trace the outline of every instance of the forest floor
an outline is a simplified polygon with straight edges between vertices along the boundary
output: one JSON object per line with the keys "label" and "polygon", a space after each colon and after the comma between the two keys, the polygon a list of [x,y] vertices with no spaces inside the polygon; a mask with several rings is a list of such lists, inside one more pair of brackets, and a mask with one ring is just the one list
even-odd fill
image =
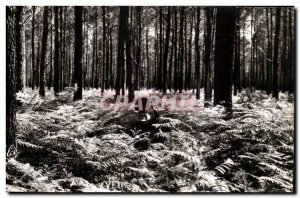
{"label": "forest floor", "polygon": [[[244,92],[233,98],[233,111],[228,111],[221,106],[213,106],[203,107],[203,98],[193,107],[194,111],[160,111],[160,117],[140,123],[139,114],[133,111],[115,111],[103,110],[100,105],[100,98],[109,95],[113,96],[114,91],[106,91],[102,97],[100,90],[85,90],[81,101],[72,101],[73,89],[68,89],[55,98],[52,92],[47,91],[45,99],[40,98],[37,91],[27,90],[16,95],[21,104],[17,114],[18,128],[17,138],[18,152],[13,156],[7,158],[7,192],[150,192],[292,192],[294,185],[294,97],[281,93],[278,102],[259,91],[251,95]],[[142,90],[148,94],[160,94],[151,90]],[[107,101],[110,105],[114,105],[112,101]],[[189,91],[184,94],[193,94]],[[153,112],[148,113],[153,117]]]}

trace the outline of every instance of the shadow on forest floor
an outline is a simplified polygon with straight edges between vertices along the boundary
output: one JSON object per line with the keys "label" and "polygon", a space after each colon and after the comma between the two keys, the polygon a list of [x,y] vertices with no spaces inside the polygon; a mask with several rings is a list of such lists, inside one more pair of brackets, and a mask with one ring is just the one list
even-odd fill
{"label": "shadow on forest floor", "polygon": [[[17,95],[22,105],[18,110],[17,118],[18,122],[18,154],[7,160],[7,191],[12,192],[28,191],[33,192],[106,192],[110,191],[141,192],[293,192],[294,144],[294,107],[293,98],[281,94],[280,100],[276,101],[259,92],[254,93],[249,103],[249,97],[243,93],[233,99],[233,112],[228,112],[221,106],[210,107],[204,108],[202,104],[193,112],[173,112],[161,111],[159,118],[154,118],[153,113],[149,112],[151,119],[141,122],[138,113],[131,111],[114,112],[110,111],[103,111],[99,105],[101,94],[100,90],[91,90],[83,91],[83,101],[73,102],[72,97],[73,91],[70,89],[60,94],[58,98],[54,98],[52,93],[47,92],[46,99],[40,98],[35,91],[27,90]],[[104,94],[115,94],[112,90]]]}

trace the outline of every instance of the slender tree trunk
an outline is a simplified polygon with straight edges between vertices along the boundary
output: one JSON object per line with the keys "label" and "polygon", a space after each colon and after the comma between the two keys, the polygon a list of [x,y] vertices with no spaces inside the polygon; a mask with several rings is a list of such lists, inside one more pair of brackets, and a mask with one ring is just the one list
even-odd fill
{"label": "slender tree trunk", "polygon": [[23,62],[23,55],[22,53],[23,51],[22,34],[23,30],[24,32],[22,22],[23,24],[23,6],[16,6],[15,22],[16,38],[16,67],[15,65],[16,71],[16,92],[21,91],[22,91],[23,86],[23,82],[22,78],[23,74],[22,70]]}
{"label": "slender tree trunk", "polygon": [[159,9],[159,57],[158,72],[157,87],[160,91],[162,88],[162,75],[163,61],[162,57],[163,51],[163,9],[161,6]]}
{"label": "slender tree trunk", "polygon": [[200,51],[199,40],[199,36],[200,16],[201,12],[200,7],[197,7],[196,21],[195,34],[195,69],[196,87],[196,99],[200,99]]}
{"label": "slender tree trunk", "polygon": [[174,22],[175,20],[174,25],[174,70],[173,81],[174,85],[173,85],[175,93],[177,91],[178,87],[178,78],[177,80],[178,74],[177,76],[178,72],[178,53],[179,55],[178,51],[177,38],[177,23],[178,25],[177,16],[177,7],[175,7],[174,10]]}
{"label": "slender tree trunk", "polygon": [[6,6],[6,152],[8,155],[14,151],[16,147],[16,91],[16,87],[15,66],[15,33],[14,24],[15,20],[13,12],[13,7],[9,6]]}
{"label": "slender tree trunk", "polygon": [[227,107],[232,108],[232,76],[231,78],[233,63],[234,32],[235,26],[235,16],[236,12],[234,7],[218,7],[217,10],[216,31],[215,52],[214,86],[214,105],[222,104]]}
{"label": "slender tree trunk", "polygon": [[174,15],[174,9],[176,9],[174,6],[171,11],[171,19],[173,22],[173,23],[171,22],[171,27],[172,25],[171,32],[172,32],[171,47],[169,62],[168,77],[168,88],[171,92],[172,84],[172,77],[174,61],[174,52],[175,36],[175,29],[174,25],[175,21],[173,17]]}
{"label": "slender tree trunk", "polygon": [[95,45],[96,47],[95,34],[96,34],[94,29],[93,35],[93,39],[92,50],[93,50],[92,55],[92,63],[91,78],[91,87],[94,88],[95,86],[95,79],[94,81],[95,77],[94,78],[95,71],[95,66],[96,68],[95,64],[96,60],[95,62],[96,58],[96,52]]}
{"label": "slender tree trunk", "polygon": [[240,12],[238,7],[236,10],[236,16],[235,39],[235,45],[234,62],[234,95],[237,95],[237,92],[240,91],[241,87],[240,89],[240,51],[239,47],[240,43],[240,23]]}
{"label": "slender tree trunk", "polygon": [[189,48],[187,49],[188,51],[188,57],[187,57],[188,59],[187,64],[188,64],[187,81],[187,88],[190,89],[191,89],[192,83],[192,55],[193,47],[192,43],[193,37],[193,27],[194,13],[192,16],[192,20],[190,22],[190,32],[188,44]]}
{"label": "slender tree trunk", "polygon": [[82,15],[83,7],[81,6],[75,6],[75,43],[74,56],[74,60],[75,70],[74,68],[76,82],[77,84],[77,89],[74,93],[74,98],[73,96],[74,101],[82,99],[82,52],[83,46],[82,27],[83,23],[82,19]]}
{"label": "slender tree trunk", "polygon": [[205,67],[205,84],[204,88],[205,96],[205,101],[211,101],[212,97],[212,91],[211,66],[211,43],[212,43],[211,41],[212,35],[211,37],[212,17],[213,12],[212,8],[207,7],[205,10],[206,12],[206,28],[205,45],[205,57],[204,61]]}
{"label": "slender tree trunk", "polygon": [[[105,43],[106,53],[105,60],[106,58],[105,63],[105,68],[106,66],[105,73],[105,89],[108,89],[109,88],[109,84],[110,80],[109,79],[111,74],[110,73],[110,66],[109,62],[110,58],[108,57],[110,57],[110,53],[111,53],[109,49],[109,34],[110,24],[110,20],[105,19],[107,24],[107,26],[105,36],[106,38]],[[107,9],[107,13],[111,12],[110,11],[108,6]],[[105,17],[106,19],[106,16]]]}
{"label": "slender tree trunk", "polygon": [[117,61],[117,74],[115,86],[116,94],[116,96],[120,95],[121,84],[122,76],[122,70],[124,67],[124,47],[126,28],[126,21],[128,16],[129,10],[128,6],[120,6],[119,19],[118,42]]}
{"label": "slender tree trunk", "polygon": [[35,52],[34,48],[35,49],[34,41],[35,23],[35,6],[33,6],[32,9],[32,30],[31,39],[32,55],[31,63],[32,65],[32,79],[31,86],[32,84],[32,89],[35,89],[35,75],[36,77],[35,70]]}
{"label": "slender tree trunk", "polygon": [[62,62],[63,54],[63,25],[62,27],[63,21],[63,6],[60,6],[59,15],[60,15],[59,18],[59,30],[60,28],[59,33],[59,64],[60,68],[59,83],[59,91],[62,91],[63,89],[63,60]]}
{"label": "slender tree trunk", "polygon": [[95,24],[95,47],[94,45],[95,49],[95,79],[94,84],[95,82],[95,88],[98,89],[99,87],[99,72],[100,74],[98,67],[99,67],[99,63],[98,46],[98,18],[97,7],[94,9],[96,9]]}
{"label": "slender tree trunk", "polygon": [[115,87],[114,86],[114,77],[113,62],[113,48],[112,33],[112,28],[110,28],[109,38],[110,42],[110,53],[111,51],[110,56],[110,75],[111,73],[110,84],[111,88]]}
{"label": "slender tree trunk", "polygon": [[146,33],[146,52],[147,68],[147,89],[150,89],[151,87],[151,75],[150,70],[151,72],[150,68],[151,69],[149,58],[149,37],[148,39],[149,35],[148,37],[149,31],[148,27]]}
{"label": "slender tree trunk", "polygon": [[246,86],[246,55],[245,46],[246,48],[245,43],[246,38],[245,35],[245,28],[246,24],[244,21],[243,28],[243,37],[242,46],[243,50],[242,63],[242,85],[244,89]]}
{"label": "slender tree trunk", "polygon": [[180,20],[179,41],[179,93],[182,93],[183,85],[183,75],[184,57],[184,38],[183,33],[184,19],[185,9],[184,7],[180,7]]}
{"label": "slender tree trunk", "polygon": [[40,60],[40,50],[41,36],[41,32],[39,27],[38,32],[38,36],[37,34],[38,39],[37,48],[36,65],[35,63],[36,76],[35,83],[36,81],[36,86],[39,87],[39,76],[40,70],[39,72]]}
{"label": "slender tree trunk", "polygon": [[56,5],[54,9],[55,13],[55,42],[54,59],[54,92],[56,96],[59,92],[59,78],[60,74],[59,61],[59,42],[58,23],[58,8]]}
{"label": "slender tree trunk", "polygon": [[[126,41],[126,64],[127,72],[128,94],[128,101],[131,102],[134,100],[134,85],[132,81],[133,74],[132,70],[132,66],[131,51],[131,29],[129,29],[129,18],[127,15],[126,22],[125,32],[126,38],[125,37]],[[134,19],[131,19],[131,23],[132,21]]]}
{"label": "slender tree trunk", "polygon": [[48,13],[49,7],[47,6],[44,7],[43,22],[43,28],[42,45],[41,53],[40,70],[40,83],[39,93],[41,97],[45,97],[45,81],[44,79],[45,67],[46,51],[47,47],[48,29]]}
{"label": "slender tree trunk", "polygon": [[[294,9],[290,8],[288,13],[289,23],[289,50],[288,55],[289,75],[288,90],[290,94],[293,93],[294,93],[295,73],[295,63],[294,59],[295,49],[295,42],[294,37],[295,39],[295,34],[293,34],[294,30],[294,28],[292,24],[292,16],[293,10]],[[294,24],[295,26],[295,22],[294,20]]]}
{"label": "slender tree trunk", "polygon": [[105,14],[106,16],[105,6],[102,6],[102,19],[103,25],[102,23],[103,28],[102,43],[102,69],[103,73],[102,78],[101,94],[103,95],[105,87],[106,75],[105,75],[107,67],[106,69],[105,65],[106,67],[106,45],[105,47],[106,43],[106,25]]}
{"label": "slender tree trunk", "polygon": [[275,32],[274,45],[274,49],[273,66],[273,83],[272,96],[278,99],[279,94],[278,85],[278,57],[279,43],[280,33],[281,11],[281,7],[277,7],[276,10],[276,21]]}
{"label": "slender tree trunk", "polygon": [[282,48],[283,48],[281,56],[282,64],[281,63],[282,82],[282,86],[281,88],[283,92],[285,92],[287,91],[288,77],[288,73],[287,56],[287,30],[288,26],[287,21],[287,8],[284,8],[283,11],[283,41]]}
{"label": "slender tree trunk", "polygon": [[168,7],[167,22],[166,32],[165,47],[163,59],[163,92],[165,95],[167,88],[167,65],[168,57],[169,41],[170,34],[171,18],[171,7]]}
{"label": "slender tree trunk", "polygon": [[268,96],[270,93],[270,90],[271,86],[270,88],[271,82],[270,84],[271,70],[271,61],[272,57],[271,50],[271,40],[270,36],[269,21],[269,16],[268,12],[270,8],[266,8],[266,15],[267,31],[267,41],[268,39],[267,44],[267,67],[266,84],[266,88]]}
{"label": "slender tree trunk", "polygon": [[50,66],[49,77],[48,86],[48,90],[50,90],[52,85],[53,67],[53,26],[52,22],[53,14],[53,9],[51,6],[50,11],[51,14],[50,19],[50,25],[51,23],[50,28]]}

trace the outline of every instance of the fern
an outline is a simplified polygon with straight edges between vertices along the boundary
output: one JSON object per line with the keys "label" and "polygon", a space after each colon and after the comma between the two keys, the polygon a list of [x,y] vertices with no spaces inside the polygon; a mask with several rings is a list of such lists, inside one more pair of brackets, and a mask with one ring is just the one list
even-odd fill
{"label": "fern", "polygon": [[217,175],[224,175],[228,173],[235,165],[235,164],[229,157],[224,163],[220,165],[215,168],[215,173],[216,171]]}

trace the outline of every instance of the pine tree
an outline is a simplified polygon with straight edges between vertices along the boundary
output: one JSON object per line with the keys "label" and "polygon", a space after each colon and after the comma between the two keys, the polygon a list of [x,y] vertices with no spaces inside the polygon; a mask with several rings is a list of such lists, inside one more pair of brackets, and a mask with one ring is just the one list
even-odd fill
{"label": "pine tree", "polygon": [[232,75],[231,77],[233,67],[234,37],[236,7],[218,7],[217,10],[216,28],[215,53],[214,84],[214,105],[222,104],[227,107],[232,107]]}
{"label": "pine tree", "polygon": [[200,7],[197,7],[196,21],[195,34],[195,70],[196,88],[196,99],[200,99],[200,53],[199,38],[199,34],[200,16]]}
{"label": "pine tree", "polygon": [[54,59],[54,92],[56,97],[59,92],[59,78],[60,74],[59,61],[59,41],[58,24],[58,8],[59,7],[55,6],[55,38],[55,42]]}
{"label": "pine tree", "polygon": [[40,68],[40,83],[39,92],[40,96],[45,97],[45,81],[44,79],[45,67],[46,51],[47,47],[48,29],[48,10],[49,10],[48,6],[46,6],[44,7],[43,22],[43,31],[41,55]]}
{"label": "pine tree", "polygon": [[23,6],[16,6],[15,20],[15,27],[16,35],[15,33],[16,39],[15,38],[16,46],[16,92],[21,91],[23,87],[23,81],[22,76],[23,78],[23,72],[22,68],[24,63],[23,62],[23,56],[22,51],[23,53],[23,47],[22,32],[24,31],[23,28]]}
{"label": "pine tree", "polygon": [[117,75],[115,84],[116,96],[120,95],[121,84],[122,80],[122,71],[124,67],[124,45],[125,41],[126,25],[126,21],[128,14],[129,10],[128,6],[120,6],[119,11],[120,9],[119,16],[119,20],[118,39],[118,44],[117,49],[118,47],[117,56]]}
{"label": "pine tree", "polygon": [[74,98],[73,96],[74,101],[83,99],[82,98],[82,55],[83,43],[82,28],[83,22],[82,17],[83,7],[81,6],[75,6],[75,40],[74,59],[74,66],[75,64],[74,71],[75,75],[75,80],[77,84],[77,89],[74,93]]}
{"label": "pine tree", "polygon": [[15,31],[14,24],[15,20],[13,7],[9,6],[6,6],[6,153],[13,152],[16,145],[16,139],[15,141],[16,135],[16,81],[15,59]]}
{"label": "pine tree", "polygon": [[279,96],[278,83],[278,64],[279,66],[278,59],[279,42],[280,34],[281,14],[281,7],[277,7],[276,10],[276,20],[275,31],[274,44],[274,48],[273,65],[273,79],[272,96],[275,97],[277,100]]}

